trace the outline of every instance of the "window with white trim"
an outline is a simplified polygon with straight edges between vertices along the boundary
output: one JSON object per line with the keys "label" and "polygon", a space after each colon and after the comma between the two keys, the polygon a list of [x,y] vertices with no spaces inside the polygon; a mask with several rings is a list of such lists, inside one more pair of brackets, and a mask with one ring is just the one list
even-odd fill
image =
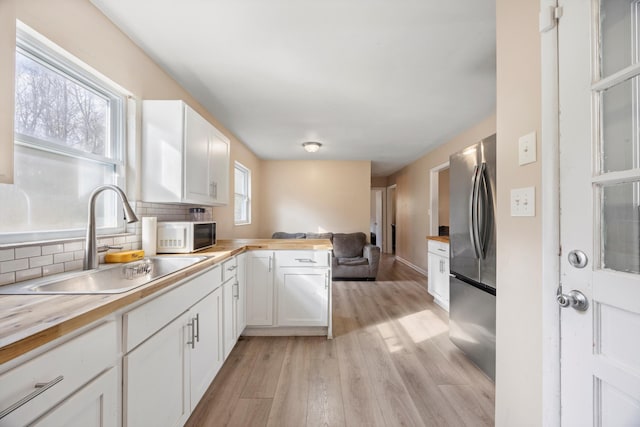
{"label": "window with white trim", "polygon": [[[125,96],[93,74],[70,55],[27,31],[19,29],[16,41],[14,142],[14,185],[0,186],[0,242],[16,242],[81,236],[86,228],[88,196],[98,185],[109,184],[124,185],[124,104]],[[96,219],[99,233],[121,232],[125,229],[120,201],[113,192],[104,192],[97,199]]]}
{"label": "window with white trim", "polygon": [[251,171],[240,163],[235,161],[234,182],[235,193],[234,202],[234,216],[236,225],[245,225],[251,223]]}

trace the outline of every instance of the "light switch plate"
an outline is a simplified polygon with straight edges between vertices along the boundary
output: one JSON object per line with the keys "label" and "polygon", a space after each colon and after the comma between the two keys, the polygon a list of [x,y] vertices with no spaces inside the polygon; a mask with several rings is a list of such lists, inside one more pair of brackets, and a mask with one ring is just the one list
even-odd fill
{"label": "light switch plate", "polygon": [[531,217],[535,216],[535,187],[526,187],[528,188],[512,189],[511,192],[511,216],[515,217],[518,216],[527,216]]}
{"label": "light switch plate", "polygon": [[519,165],[523,165],[535,162],[537,160],[536,155],[536,132],[532,132],[519,138]]}

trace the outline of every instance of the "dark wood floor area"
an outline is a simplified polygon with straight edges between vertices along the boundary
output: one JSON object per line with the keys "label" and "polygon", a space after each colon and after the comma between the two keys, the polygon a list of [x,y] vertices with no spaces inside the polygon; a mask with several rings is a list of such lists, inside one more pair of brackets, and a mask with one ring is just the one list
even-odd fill
{"label": "dark wood floor area", "polygon": [[333,304],[334,340],[318,337],[242,337],[222,369],[187,423],[189,427],[212,426],[489,426],[494,424],[494,384],[481,372],[448,340],[448,314],[435,304],[426,290],[426,278],[388,256],[384,256],[377,282],[333,282]]}

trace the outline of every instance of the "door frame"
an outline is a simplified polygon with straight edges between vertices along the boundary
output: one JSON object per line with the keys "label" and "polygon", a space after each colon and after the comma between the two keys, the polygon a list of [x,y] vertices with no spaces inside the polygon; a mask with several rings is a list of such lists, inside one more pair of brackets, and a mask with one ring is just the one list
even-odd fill
{"label": "door frame", "polygon": [[[385,196],[385,202],[386,206],[384,215],[384,227],[387,238],[383,240],[383,253],[392,253],[392,228],[391,226],[393,217],[397,215],[397,184],[393,184],[386,187]],[[396,250],[398,245],[397,232],[396,234]],[[397,225],[397,217],[396,219],[396,227]]]}
{"label": "door frame", "polygon": [[429,224],[429,234],[437,237],[439,228],[439,202],[438,204],[439,196],[439,174],[443,169],[448,169],[450,165],[449,161],[434,167],[430,171],[430,196],[429,217],[430,215]]}
{"label": "door frame", "polygon": [[[560,211],[559,136],[558,29],[554,15],[558,0],[540,0],[541,83],[541,205],[540,210],[542,230],[542,284],[541,288],[542,328],[542,425],[560,427],[561,405],[560,382],[560,308],[556,301],[556,294],[560,281]],[[546,27],[543,17],[548,17]]]}
{"label": "door frame", "polygon": [[383,253],[386,246],[387,234],[386,226],[387,206],[387,187],[371,187],[371,197],[373,197],[375,192],[381,192],[381,215],[380,224],[381,235],[376,237],[378,238],[376,246],[379,246]]}

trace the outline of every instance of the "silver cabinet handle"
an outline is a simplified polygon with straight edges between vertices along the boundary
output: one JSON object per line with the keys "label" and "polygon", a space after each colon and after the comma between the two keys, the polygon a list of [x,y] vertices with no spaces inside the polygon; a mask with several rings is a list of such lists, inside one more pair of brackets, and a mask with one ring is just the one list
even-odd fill
{"label": "silver cabinet handle", "polygon": [[45,383],[36,383],[35,386],[36,390],[24,397],[19,400],[0,412],[0,419],[5,417],[14,411],[27,403],[36,397],[60,382],[65,378],[62,375],[57,377],[49,382]]}
{"label": "silver cabinet handle", "polygon": [[269,256],[268,265],[268,272],[271,272],[272,270],[272,258],[273,257]]}
{"label": "silver cabinet handle", "polygon": [[329,284],[328,286],[329,281],[328,276],[328,272],[326,272],[325,275],[325,289],[328,289]]}
{"label": "silver cabinet handle", "polygon": [[188,328],[189,326],[191,330],[191,337],[190,341],[187,341],[187,344],[191,346],[192,349],[196,348],[195,347],[195,317],[192,321],[187,324]]}
{"label": "silver cabinet handle", "polygon": [[195,326],[195,339],[198,343],[199,341],[199,313],[197,313],[195,319],[194,318]]}
{"label": "silver cabinet handle", "polygon": [[303,263],[316,263],[318,262],[314,260],[309,258],[295,258],[295,262],[296,261]]}
{"label": "silver cabinet handle", "polygon": [[239,283],[237,282],[233,284],[233,296],[235,299],[239,299]]}
{"label": "silver cabinet handle", "polygon": [[235,265],[230,266],[232,267],[227,268],[227,271],[233,271],[238,267]]}

